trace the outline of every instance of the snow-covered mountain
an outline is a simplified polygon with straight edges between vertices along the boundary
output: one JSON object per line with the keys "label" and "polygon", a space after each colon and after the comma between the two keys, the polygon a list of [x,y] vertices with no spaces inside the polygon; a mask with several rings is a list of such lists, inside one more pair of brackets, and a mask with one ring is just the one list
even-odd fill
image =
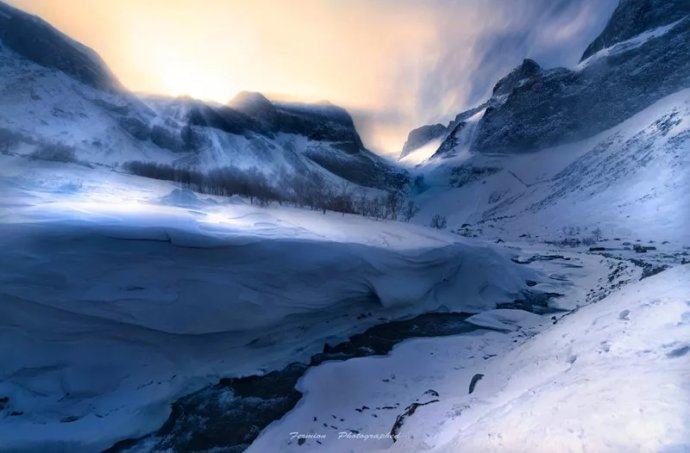
{"label": "snow-covered mountain", "polygon": [[[622,1],[603,32],[588,49],[577,68],[544,70],[533,60],[527,60],[494,85],[493,95],[479,111],[472,109],[437,141],[433,149],[421,147],[400,160],[418,165],[413,171],[418,179],[416,200],[423,208],[416,221],[427,224],[434,215],[447,215],[449,226],[464,235],[488,235],[497,239],[527,235],[553,240],[575,233],[583,238],[598,228],[607,236],[623,236],[649,240],[687,240],[690,211],[688,179],[690,172],[690,61],[686,50],[690,45],[690,16],[686,2],[662,2],[660,9],[651,2]],[[653,20],[639,20],[646,8],[654,9]]]}
{"label": "snow-covered mountain", "polygon": [[406,180],[403,172],[365,148],[348,113],[343,109],[326,103],[313,105],[274,103],[257,93],[242,93],[226,105],[185,98],[140,97],[124,89],[94,52],[69,38],[42,20],[0,2],[0,127],[4,148],[23,153],[34,153],[46,157],[71,158],[88,163],[118,166],[129,161],[157,162],[202,171],[225,167],[259,171],[278,186],[285,176],[322,177],[326,183],[336,186],[348,183],[371,188],[385,189],[398,188]]}
{"label": "snow-covered mountain", "polygon": [[[492,96],[486,103],[486,108],[480,118],[470,147],[472,151],[487,153],[507,152],[511,153],[528,152],[581,140],[606,130],[628,118],[662,98],[690,86],[690,62],[686,51],[690,42],[690,7],[685,0],[655,1],[624,0],[619,4],[604,30],[588,47],[578,65],[571,69],[561,68],[543,69],[535,61],[528,59],[495,84]],[[459,122],[456,118],[446,129],[445,137],[451,137],[453,127]],[[458,116],[472,116],[478,109],[471,109]],[[441,136],[441,132],[427,135],[427,140]],[[425,144],[418,140],[412,142],[418,147]],[[412,148],[409,144],[404,154],[409,154]],[[411,138],[418,134],[412,131]],[[438,157],[445,153],[440,150]]]}
{"label": "snow-covered mountain", "polygon": [[473,153],[465,148],[452,157],[432,158],[430,162],[415,169],[420,182],[414,199],[422,208],[415,221],[425,224],[435,215],[447,216],[449,227],[464,235],[507,239],[530,235],[545,240],[559,240],[571,235],[588,238],[593,230],[600,229],[606,237],[623,237],[650,241],[678,241],[679,245],[690,239],[690,233],[686,226],[690,220],[690,89],[685,89],[664,98],[620,124],[588,139],[531,153],[509,154]]}

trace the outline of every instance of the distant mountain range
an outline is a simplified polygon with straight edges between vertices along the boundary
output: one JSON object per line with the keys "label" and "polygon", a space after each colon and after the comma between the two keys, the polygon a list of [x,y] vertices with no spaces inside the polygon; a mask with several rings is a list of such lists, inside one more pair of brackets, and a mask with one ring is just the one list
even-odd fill
{"label": "distant mountain range", "polygon": [[124,88],[95,52],[68,37],[41,19],[0,2],[0,105],[0,130],[5,142],[27,153],[42,147],[69,148],[80,161],[117,167],[128,161],[150,161],[203,171],[214,168],[231,167],[243,170],[256,170],[277,183],[285,173],[319,177],[333,186],[348,184],[377,189],[398,188],[405,180],[405,172],[365,148],[348,113],[342,108],[326,103],[312,105],[275,103],[258,93],[241,93],[226,106],[188,98],[143,97],[135,95]]}

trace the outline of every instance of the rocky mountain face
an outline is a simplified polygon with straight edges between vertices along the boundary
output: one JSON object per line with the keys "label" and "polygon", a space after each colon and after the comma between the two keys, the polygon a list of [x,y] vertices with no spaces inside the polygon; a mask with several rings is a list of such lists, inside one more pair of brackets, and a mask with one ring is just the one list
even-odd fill
{"label": "rocky mountain face", "polygon": [[682,0],[621,0],[605,29],[587,48],[582,57],[583,61],[600,50],[631,38],[645,30],[649,30],[675,22],[690,14],[690,2]]}
{"label": "rocky mountain face", "polygon": [[406,156],[411,152],[423,146],[431,141],[441,137],[447,134],[448,128],[442,124],[439,123],[431,125],[427,125],[414,129],[409,133],[400,155],[400,159]]}
{"label": "rocky mountain face", "polygon": [[344,151],[350,154],[356,154],[364,146],[356,130],[352,119],[346,110],[326,102],[319,104],[303,104],[273,103],[259,93],[241,92],[227,105],[235,110],[245,114],[255,120],[264,127],[267,133],[282,133],[303,135],[316,140],[325,140],[335,142]]}
{"label": "rocky mountain face", "polygon": [[[683,0],[660,1],[648,0],[622,0],[603,31],[587,48],[579,65],[571,69],[561,68],[543,69],[534,61],[528,59],[495,84],[491,98],[486,102],[486,109],[472,134],[470,147],[474,151],[486,153],[517,153],[535,150],[584,139],[614,126],[662,98],[690,85],[690,61],[687,50],[690,46],[690,2]],[[435,156],[449,156],[458,143],[450,128],[448,136]]]}
{"label": "rocky mountain face", "polygon": [[559,238],[599,229],[613,235],[633,234],[651,240],[682,238],[688,219],[688,186],[690,138],[690,17],[687,2],[622,1],[603,32],[591,45],[584,58],[575,68],[544,69],[529,58],[496,83],[483,111],[469,110],[446,136],[433,155],[423,153],[429,160],[411,170],[415,179],[423,181],[413,200],[421,207],[415,221],[429,226],[437,215],[447,219],[447,228],[466,236],[494,235],[495,240],[520,237]]}
{"label": "rocky mountain face", "polygon": [[[690,61],[687,50],[690,46],[690,15],[662,28],[637,30],[635,37],[598,51],[573,70],[558,68],[546,71],[537,69],[508,92],[504,101],[489,107],[480,122],[472,149],[481,152],[522,152],[579,140],[610,128],[650,105],[655,101],[690,85]],[[606,29],[616,29],[615,24],[609,23]],[[682,2],[675,2],[681,10]]]}
{"label": "rocky mountain face", "polygon": [[459,113],[456,117],[445,126],[441,124],[427,125],[413,130],[409,133],[400,156],[402,158],[432,141],[439,139],[443,139],[442,143],[437,154],[440,155],[444,154],[444,150],[451,149],[457,141],[457,134],[464,129],[467,121],[469,119],[485,108],[487,104],[485,103],[480,105]]}
{"label": "rocky mountain face", "polygon": [[492,100],[508,95],[516,88],[522,85],[527,80],[540,74],[542,71],[541,67],[533,60],[529,59],[524,59],[522,64],[515,68],[510,73],[499,80],[495,85],[492,91]]}
{"label": "rocky mountain face", "polygon": [[136,96],[124,89],[96,53],[66,36],[42,20],[0,2],[0,104],[0,135],[15,148],[30,152],[46,147],[65,147],[78,161],[116,166],[132,161],[154,162],[202,171],[225,167],[258,171],[271,180],[279,180],[281,175],[314,175],[336,186],[348,183],[379,189],[396,188],[405,181],[405,173],[366,149],[347,110],[325,103],[311,105],[272,102],[259,93],[241,93],[226,105],[201,101],[186,97],[174,98]]}

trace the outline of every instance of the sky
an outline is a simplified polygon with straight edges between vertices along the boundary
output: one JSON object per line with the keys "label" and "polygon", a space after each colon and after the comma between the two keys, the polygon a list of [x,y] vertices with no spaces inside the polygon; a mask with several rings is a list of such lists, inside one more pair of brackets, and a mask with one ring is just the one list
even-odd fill
{"label": "sky", "polygon": [[603,29],[618,0],[193,0],[9,0],[12,5],[38,15],[62,31],[98,52],[122,83],[133,91],[177,96],[184,95],[225,103],[240,91],[260,91],[272,99],[310,102],[326,100],[349,109],[367,147],[381,154],[398,155],[409,130],[424,124],[449,121],[459,112],[486,99],[496,81],[529,56],[545,67],[575,65],[589,42]]}

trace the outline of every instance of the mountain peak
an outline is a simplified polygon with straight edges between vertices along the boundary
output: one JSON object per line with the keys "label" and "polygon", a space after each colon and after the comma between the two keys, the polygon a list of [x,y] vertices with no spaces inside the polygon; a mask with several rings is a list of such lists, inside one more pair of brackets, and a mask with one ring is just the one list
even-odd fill
{"label": "mountain peak", "polygon": [[99,56],[91,49],[73,40],[43,20],[36,16],[31,15],[0,1],[0,41],[11,50],[24,57],[44,67],[57,69],[78,80],[99,89],[115,89],[120,87],[119,83]]}
{"label": "mountain peak", "polygon": [[599,35],[587,48],[582,56],[581,61],[587,58],[601,49],[609,47],[619,42],[627,40],[648,30],[672,23],[690,14],[690,1],[686,0],[621,0],[603,31]]}
{"label": "mountain peak", "polygon": [[270,100],[262,94],[258,92],[245,91],[241,91],[234,96],[228,103],[229,106],[238,110],[243,111],[270,109],[273,109],[274,107]]}
{"label": "mountain peak", "polygon": [[507,75],[499,80],[493,88],[493,95],[495,96],[504,95],[510,93],[514,87],[524,80],[540,73],[542,69],[533,59],[525,58],[521,64],[514,69]]}

